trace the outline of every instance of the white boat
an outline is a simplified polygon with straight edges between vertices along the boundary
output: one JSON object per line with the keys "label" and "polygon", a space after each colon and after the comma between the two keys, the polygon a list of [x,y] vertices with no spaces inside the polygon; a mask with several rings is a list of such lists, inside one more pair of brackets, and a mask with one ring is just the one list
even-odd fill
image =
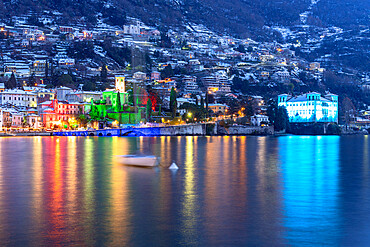
{"label": "white boat", "polygon": [[144,155],[118,155],[116,156],[119,162],[124,165],[136,166],[143,167],[154,167],[159,165],[160,158],[152,155],[148,156]]}

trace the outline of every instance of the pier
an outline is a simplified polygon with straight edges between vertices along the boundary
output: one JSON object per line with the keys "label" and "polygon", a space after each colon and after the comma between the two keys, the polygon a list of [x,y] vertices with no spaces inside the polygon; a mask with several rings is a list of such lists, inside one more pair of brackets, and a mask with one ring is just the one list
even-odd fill
{"label": "pier", "polygon": [[72,131],[63,131],[53,132],[53,136],[98,136],[102,137],[113,136],[170,136],[193,135],[197,135],[201,136],[207,134],[207,125],[211,124],[195,124],[193,125],[183,125],[160,127],[131,128],[111,129],[94,130]]}

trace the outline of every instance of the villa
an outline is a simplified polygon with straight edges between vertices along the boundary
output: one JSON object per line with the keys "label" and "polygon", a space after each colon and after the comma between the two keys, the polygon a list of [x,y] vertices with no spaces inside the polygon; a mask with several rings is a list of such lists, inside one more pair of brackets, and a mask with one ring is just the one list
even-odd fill
{"label": "villa", "polygon": [[322,97],[321,94],[316,92],[312,92],[293,97],[287,94],[283,94],[278,96],[278,106],[284,106],[287,110],[289,117],[289,122],[296,123],[322,122],[323,123],[328,122],[326,123],[333,122],[338,123],[338,96],[334,94],[328,94]]}

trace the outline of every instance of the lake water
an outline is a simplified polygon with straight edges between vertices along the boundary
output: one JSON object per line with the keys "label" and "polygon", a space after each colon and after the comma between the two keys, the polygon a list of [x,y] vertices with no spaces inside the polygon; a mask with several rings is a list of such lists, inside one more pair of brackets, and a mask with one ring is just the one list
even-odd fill
{"label": "lake water", "polygon": [[[54,137],[0,138],[0,245],[22,246],[29,245],[124,246],[291,246],[370,246],[370,175],[369,136],[285,136],[281,137],[89,137]],[[163,167],[156,169],[147,169],[121,166],[114,156],[133,153],[154,154],[161,157]],[[180,168],[177,172],[166,169],[174,159]]]}

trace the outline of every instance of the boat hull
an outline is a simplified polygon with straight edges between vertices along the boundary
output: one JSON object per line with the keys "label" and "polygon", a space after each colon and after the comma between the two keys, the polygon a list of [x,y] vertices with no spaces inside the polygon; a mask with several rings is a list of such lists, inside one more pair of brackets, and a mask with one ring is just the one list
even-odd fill
{"label": "boat hull", "polygon": [[154,167],[159,165],[159,158],[155,156],[144,156],[126,155],[119,155],[121,156],[117,156],[118,162],[124,165],[132,166],[145,167]]}

